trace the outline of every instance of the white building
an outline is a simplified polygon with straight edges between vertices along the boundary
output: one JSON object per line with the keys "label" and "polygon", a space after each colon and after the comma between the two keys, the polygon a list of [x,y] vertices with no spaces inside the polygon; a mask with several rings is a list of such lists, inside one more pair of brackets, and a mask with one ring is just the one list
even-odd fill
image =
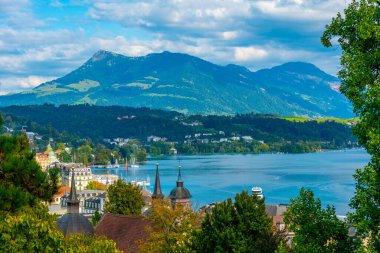
{"label": "white building", "polygon": [[98,175],[93,175],[93,181],[95,181],[101,183],[105,185],[109,185],[112,184],[120,178],[116,175],[112,174],[96,174]]}
{"label": "white building", "polygon": [[[100,213],[104,212],[103,211],[104,205],[107,193],[106,191],[102,190],[78,190],[77,193],[77,197],[80,202],[79,206],[80,208],[79,209],[80,213],[89,214],[93,214],[97,208]],[[69,192],[68,194],[62,197],[61,198],[61,208],[63,208],[67,207],[67,201],[69,197]]]}
{"label": "white building", "polygon": [[78,163],[61,163],[56,165],[61,169],[62,182],[62,186],[63,185],[71,187],[71,181],[72,173],[74,170],[75,176],[75,181],[76,189],[79,190],[84,190],[87,186],[89,182],[93,180],[93,176],[90,168]]}

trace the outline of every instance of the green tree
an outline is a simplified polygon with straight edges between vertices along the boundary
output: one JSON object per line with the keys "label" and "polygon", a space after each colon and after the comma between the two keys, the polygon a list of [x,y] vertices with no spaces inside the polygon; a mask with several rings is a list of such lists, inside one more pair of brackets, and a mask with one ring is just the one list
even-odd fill
{"label": "green tree", "polygon": [[138,162],[144,162],[146,160],[147,154],[145,149],[139,149],[136,154],[136,158]]}
{"label": "green tree", "polygon": [[235,196],[234,204],[231,199],[218,204],[214,207],[211,214],[207,214],[202,223],[200,232],[196,233],[193,247],[196,252],[263,252],[267,253],[271,252],[275,252],[278,247],[284,238],[283,232],[273,232],[272,220],[266,213],[264,200],[254,195],[250,195],[245,191]]}
{"label": "green tree", "polygon": [[288,209],[285,215],[285,222],[288,226],[289,230],[295,233],[294,241],[294,248],[295,252],[315,253],[332,252],[345,252],[349,253],[354,251],[352,239],[348,235],[348,228],[347,224],[337,218],[334,207],[327,206],[326,210],[321,207],[321,201],[318,199],[314,199],[314,195],[311,190],[302,188],[299,196],[290,200],[291,204]]}
{"label": "green tree", "polygon": [[101,219],[102,218],[101,214],[100,214],[98,209],[96,209],[95,212],[91,218],[91,223],[92,221],[93,226],[96,226]]}
{"label": "green tree", "polygon": [[328,47],[334,46],[332,40],[336,38],[342,50],[341,63],[342,67],[338,74],[342,81],[340,89],[343,94],[351,101],[354,107],[354,112],[359,116],[359,120],[354,129],[354,133],[358,136],[359,143],[364,146],[367,151],[371,156],[369,164],[362,169],[358,169],[354,175],[356,182],[356,190],[355,195],[351,201],[350,206],[357,211],[349,215],[351,220],[357,229],[357,234],[370,237],[370,248],[376,252],[380,252],[380,163],[380,125],[379,123],[380,105],[380,8],[379,1],[375,0],[358,0],[351,3],[345,10],[343,15],[339,13],[336,16],[327,27],[321,39],[323,44]]}
{"label": "green tree", "polygon": [[109,186],[108,191],[108,200],[105,204],[105,212],[116,213],[114,214],[133,215],[140,215],[142,209],[145,204],[142,195],[140,187],[127,183],[120,179],[119,179]]}
{"label": "green tree", "polygon": [[89,190],[106,190],[107,188],[108,187],[104,184],[96,181],[91,181],[87,184],[86,189]]}
{"label": "green tree", "polygon": [[77,252],[83,253],[94,252],[119,252],[114,241],[101,237],[96,236],[74,235],[66,239],[63,234],[58,230],[55,222],[56,220],[54,216],[48,214],[45,207],[33,208],[18,214],[4,213],[0,214],[0,252],[12,252],[16,253],[23,252],[68,252],[72,253]]}
{"label": "green tree", "polygon": [[[50,169],[47,173],[43,172],[34,159],[34,154],[29,151],[29,144],[25,136],[10,137],[0,136],[0,252],[118,252],[115,243],[104,238],[79,236],[74,238],[69,238],[70,243],[67,242],[63,235],[57,228],[56,221],[56,217],[49,214],[47,209],[41,202],[49,202],[53,194],[57,192],[58,170],[55,168]],[[73,247],[73,242],[75,241],[76,247]]]}
{"label": "green tree", "polygon": [[65,240],[63,235],[57,228],[53,216],[49,215],[46,210],[43,210],[42,207],[34,207],[33,210],[29,210],[21,212],[17,214],[8,212],[0,214],[0,252],[65,252]]}
{"label": "green tree", "polygon": [[56,172],[48,173],[43,172],[34,159],[34,154],[29,149],[29,143],[25,136],[8,137],[4,136],[0,136],[0,210],[13,212],[25,207],[32,207],[38,205],[40,201],[50,201],[52,197],[57,191],[58,174]]}
{"label": "green tree", "polygon": [[151,226],[147,228],[149,235],[146,241],[139,242],[140,252],[159,253],[163,252],[168,253],[191,252],[190,243],[194,237],[193,233],[199,229],[199,214],[194,212],[190,209],[178,205],[177,208],[173,209],[169,200],[167,199],[158,199],[153,200],[152,207],[148,216],[148,218],[151,222]]}

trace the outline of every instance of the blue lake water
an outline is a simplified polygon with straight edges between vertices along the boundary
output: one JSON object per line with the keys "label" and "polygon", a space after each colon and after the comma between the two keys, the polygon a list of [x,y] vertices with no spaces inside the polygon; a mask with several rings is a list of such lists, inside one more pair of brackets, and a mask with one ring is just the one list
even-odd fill
{"label": "blue lake water", "polygon": [[[128,181],[133,180],[146,180],[150,177],[151,185],[148,189],[152,191],[155,177],[155,163],[158,162],[163,193],[167,196],[176,183],[178,172],[178,162],[180,158],[182,165],[182,177],[184,184],[190,191],[193,196],[192,202],[195,207],[200,207],[208,203],[222,201],[230,197],[233,198],[236,193],[246,190],[250,192],[253,186],[261,186],[267,203],[282,203],[286,204],[299,193],[300,188],[304,186],[312,189],[317,197],[321,199],[323,205],[335,205],[338,214],[346,214],[349,210],[348,202],[354,193],[354,180],[352,176],[357,168],[362,168],[370,159],[369,155],[363,150],[344,150],[327,152],[303,154],[271,154],[249,155],[201,155],[153,157],[143,165],[135,169],[129,168],[128,174],[123,165],[117,169],[109,169],[109,174],[115,174]],[[101,174],[106,173],[106,169],[93,169],[93,174]]]}

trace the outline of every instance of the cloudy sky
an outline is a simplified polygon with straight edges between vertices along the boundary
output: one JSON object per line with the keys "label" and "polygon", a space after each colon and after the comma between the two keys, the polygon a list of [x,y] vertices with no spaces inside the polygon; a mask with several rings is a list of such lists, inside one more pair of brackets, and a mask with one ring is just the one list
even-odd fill
{"label": "cloudy sky", "polygon": [[254,70],[271,67],[290,61],[302,61],[311,62],[330,74],[335,74],[339,67],[339,48],[326,49],[321,46],[319,38],[325,26],[335,14],[348,6],[350,0],[162,0],[140,1],[136,0],[104,1],[88,0],[56,1],[0,0],[0,94],[30,89],[44,82],[64,75],[78,67],[94,54],[97,50],[102,49],[130,56],[138,56],[165,51],[188,53],[221,65],[232,63],[239,64]]}

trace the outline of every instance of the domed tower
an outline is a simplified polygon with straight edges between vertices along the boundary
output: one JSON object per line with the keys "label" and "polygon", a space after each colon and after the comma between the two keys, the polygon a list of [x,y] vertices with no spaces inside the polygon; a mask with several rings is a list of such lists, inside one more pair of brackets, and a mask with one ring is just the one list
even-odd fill
{"label": "domed tower", "polygon": [[67,214],[64,215],[57,221],[58,229],[62,231],[65,236],[67,237],[73,234],[80,233],[88,235],[92,235],[94,233],[94,229],[92,225],[88,219],[79,213],[79,205],[80,201],[77,199],[76,192],[74,174],[74,168],[72,171],[71,192],[70,190],[69,200],[67,202]]}
{"label": "domed tower", "polygon": [[158,168],[159,164],[157,162],[156,165],[156,175],[155,180],[154,191],[152,195],[152,199],[163,199],[164,197],[163,193],[162,193],[160,181],[159,172]]}
{"label": "domed tower", "polygon": [[175,208],[176,204],[180,204],[184,205],[184,208],[191,208],[191,204],[190,199],[192,197],[189,190],[183,186],[184,184],[181,177],[181,165],[179,161],[178,170],[178,179],[176,183],[176,187],[171,191],[169,197],[171,201],[173,208]]}

